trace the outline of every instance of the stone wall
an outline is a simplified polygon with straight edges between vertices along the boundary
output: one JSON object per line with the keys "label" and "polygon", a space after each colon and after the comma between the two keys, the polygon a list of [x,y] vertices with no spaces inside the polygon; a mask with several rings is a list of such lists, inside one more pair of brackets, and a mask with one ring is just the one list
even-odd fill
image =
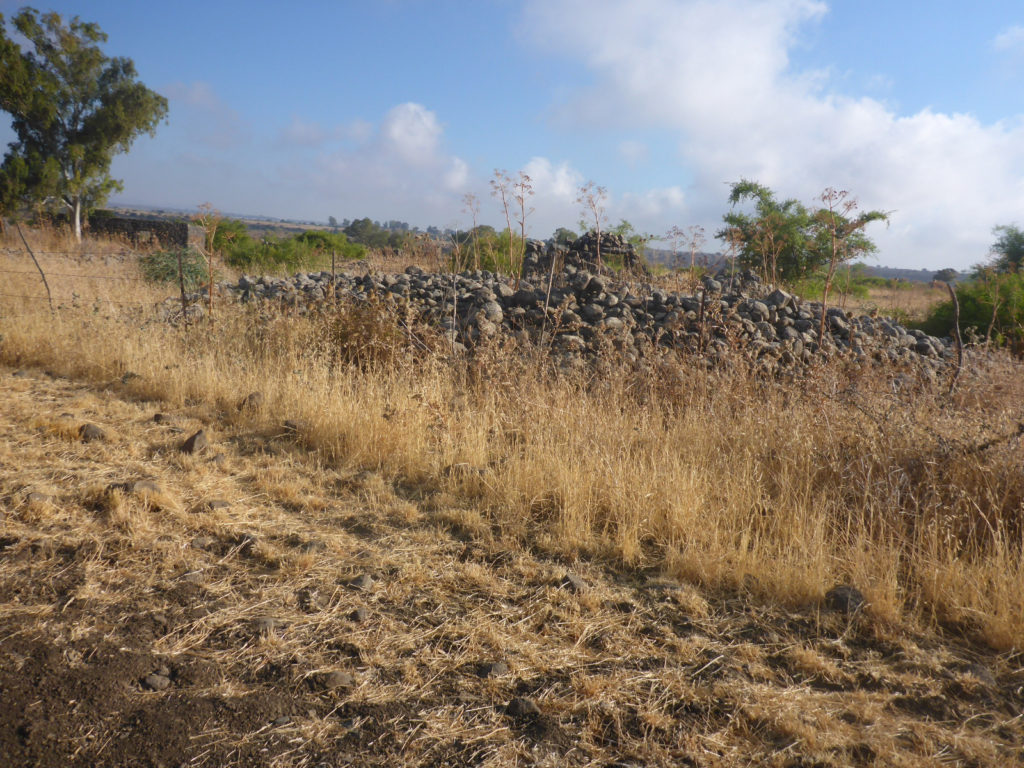
{"label": "stone wall", "polygon": [[203,229],[185,222],[165,219],[151,219],[120,216],[98,211],[90,217],[89,228],[92,233],[112,237],[122,237],[131,242],[133,246],[141,246],[156,243],[165,248],[198,247],[203,245]]}

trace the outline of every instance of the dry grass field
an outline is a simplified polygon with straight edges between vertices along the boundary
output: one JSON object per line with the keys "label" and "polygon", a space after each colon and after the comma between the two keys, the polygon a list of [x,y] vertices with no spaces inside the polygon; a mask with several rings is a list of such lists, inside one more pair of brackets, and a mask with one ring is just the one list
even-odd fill
{"label": "dry grass field", "polygon": [[[909,372],[832,363],[787,380],[759,381],[742,366],[712,372],[668,357],[641,368],[554,375],[530,352],[494,346],[463,360],[436,353],[428,329],[407,333],[381,315],[353,310],[313,319],[218,306],[213,321],[180,327],[157,319],[152,307],[169,292],[138,282],[132,259],[112,243],[76,256],[41,254],[60,308],[51,316],[25,254],[8,238],[0,305],[0,750],[12,765],[65,766],[569,765],[1000,766],[1024,764],[1024,445],[1024,379],[1019,363],[974,349],[957,387]],[[823,596],[840,583],[859,588],[867,601],[858,611],[837,610]],[[188,453],[181,446],[201,429],[208,445]]]}

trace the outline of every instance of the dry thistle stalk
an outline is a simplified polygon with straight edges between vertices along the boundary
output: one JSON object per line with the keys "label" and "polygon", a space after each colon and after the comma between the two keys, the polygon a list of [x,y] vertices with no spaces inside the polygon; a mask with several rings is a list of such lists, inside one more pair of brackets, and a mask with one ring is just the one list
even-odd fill
{"label": "dry thistle stalk", "polygon": [[597,246],[596,255],[598,270],[603,271],[603,264],[600,251],[601,231],[601,225],[605,215],[605,204],[607,197],[606,187],[598,186],[591,180],[579,188],[576,202],[584,206],[584,219],[590,216],[593,220]]}

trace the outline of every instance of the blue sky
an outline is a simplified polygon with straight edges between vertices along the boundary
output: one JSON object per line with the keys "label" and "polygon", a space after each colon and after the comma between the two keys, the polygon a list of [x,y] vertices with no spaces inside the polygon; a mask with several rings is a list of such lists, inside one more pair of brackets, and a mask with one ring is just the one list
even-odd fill
{"label": "blue sky", "polygon": [[[850,190],[865,207],[893,211],[891,226],[874,229],[881,264],[920,268],[965,267],[986,259],[993,225],[1024,222],[1024,4],[1005,2],[815,2],[811,0],[634,0],[630,3],[601,0],[398,0],[277,3],[180,0],[157,11],[148,2],[62,1],[35,6],[98,23],[109,36],[106,52],[133,58],[143,82],[170,98],[169,121],[114,162],[113,173],[126,187],[112,202],[190,208],[208,200],[223,211],[318,220],[351,218],[400,219],[421,226],[468,227],[464,195],[479,197],[482,223],[502,224],[487,183],[495,168],[528,172],[536,190],[528,229],[539,238],[580,219],[577,188],[589,179],[608,188],[607,219],[627,219],[651,234],[699,223],[712,235],[727,209],[727,183],[750,177],[810,204],[828,185]],[[10,17],[23,3],[0,0],[0,13]],[[0,119],[0,143],[12,135]]]}

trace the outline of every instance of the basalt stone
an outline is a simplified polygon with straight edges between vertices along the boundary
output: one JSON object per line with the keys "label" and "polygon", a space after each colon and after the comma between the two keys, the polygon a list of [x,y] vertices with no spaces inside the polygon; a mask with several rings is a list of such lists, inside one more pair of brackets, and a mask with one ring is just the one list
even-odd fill
{"label": "basalt stone", "polygon": [[851,614],[860,610],[865,604],[865,597],[857,588],[850,585],[838,585],[827,592],[825,596],[825,605],[831,610],[847,614]]}
{"label": "basalt stone", "polygon": [[[610,331],[621,362],[630,366],[638,361],[632,350],[649,349],[655,344],[699,350],[706,365],[724,364],[730,355],[720,353],[732,346],[750,360],[758,356],[789,367],[835,355],[856,360],[911,362],[935,372],[951,357],[951,341],[931,338],[919,331],[909,333],[890,318],[850,317],[838,307],[828,308],[821,349],[818,343],[821,303],[803,303],[782,289],[764,285],[750,269],[735,273],[730,269],[702,278],[701,290],[692,296],[674,293],[649,285],[625,282],[596,261],[598,238],[591,232],[568,249],[549,246],[528,252],[520,282],[485,271],[467,271],[457,274],[433,274],[414,269],[400,275],[339,275],[333,282],[329,273],[300,273],[291,278],[245,278],[220,286],[220,292],[239,301],[246,293],[260,297],[286,296],[302,315],[317,308],[321,289],[333,285],[339,301],[363,301],[374,295],[412,315],[412,320],[440,327],[447,343],[456,343],[460,354],[471,353],[474,344],[506,335],[524,346],[545,339],[567,364],[569,355],[614,369],[614,360],[600,358],[607,342],[599,340]],[[629,254],[628,243],[603,232],[600,241],[602,255]],[[630,340],[621,336],[629,328]]]}
{"label": "basalt stone", "polygon": [[257,410],[263,406],[264,402],[264,397],[261,392],[255,391],[245,396],[239,404],[239,410]]}
{"label": "basalt stone", "polygon": [[769,305],[774,305],[777,309],[782,309],[789,306],[792,301],[792,296],[780,289],[776,289],[765,298]]}
{"label": "basalt stone", "polygon": [[105,441],[107,436],[105,430],[94,424],[88,423],[82,425],[79,430],[79,436],[82,442]]}
{"label": "basalt stone", "polygon": [[504,317],[503,311],[500,304],[493,300],[484,303],[483,309],[486,319],[492,323],[499,324],[503,321]]}
{"label": "basalt stone", "polygon": [[183,453],[190,454],[198,453],[207,447],[209,441],[206,431],[201,429],[192,435],[181,445],[179,450]]}
{"label": "basalt stone", "polygon": [[595,303],[587,304],[581,308],[580,315],[584,320],[590,323],[595,323],[601,320],[604,316],[604,309],[599,305]]}
{"label": "basalt stone", "polygon": [[527,697],[516,697],[510,701],[506,708],[507,714],[514,718],[520,719],[540,716],[541,711],[537,704],[531,699]]}

